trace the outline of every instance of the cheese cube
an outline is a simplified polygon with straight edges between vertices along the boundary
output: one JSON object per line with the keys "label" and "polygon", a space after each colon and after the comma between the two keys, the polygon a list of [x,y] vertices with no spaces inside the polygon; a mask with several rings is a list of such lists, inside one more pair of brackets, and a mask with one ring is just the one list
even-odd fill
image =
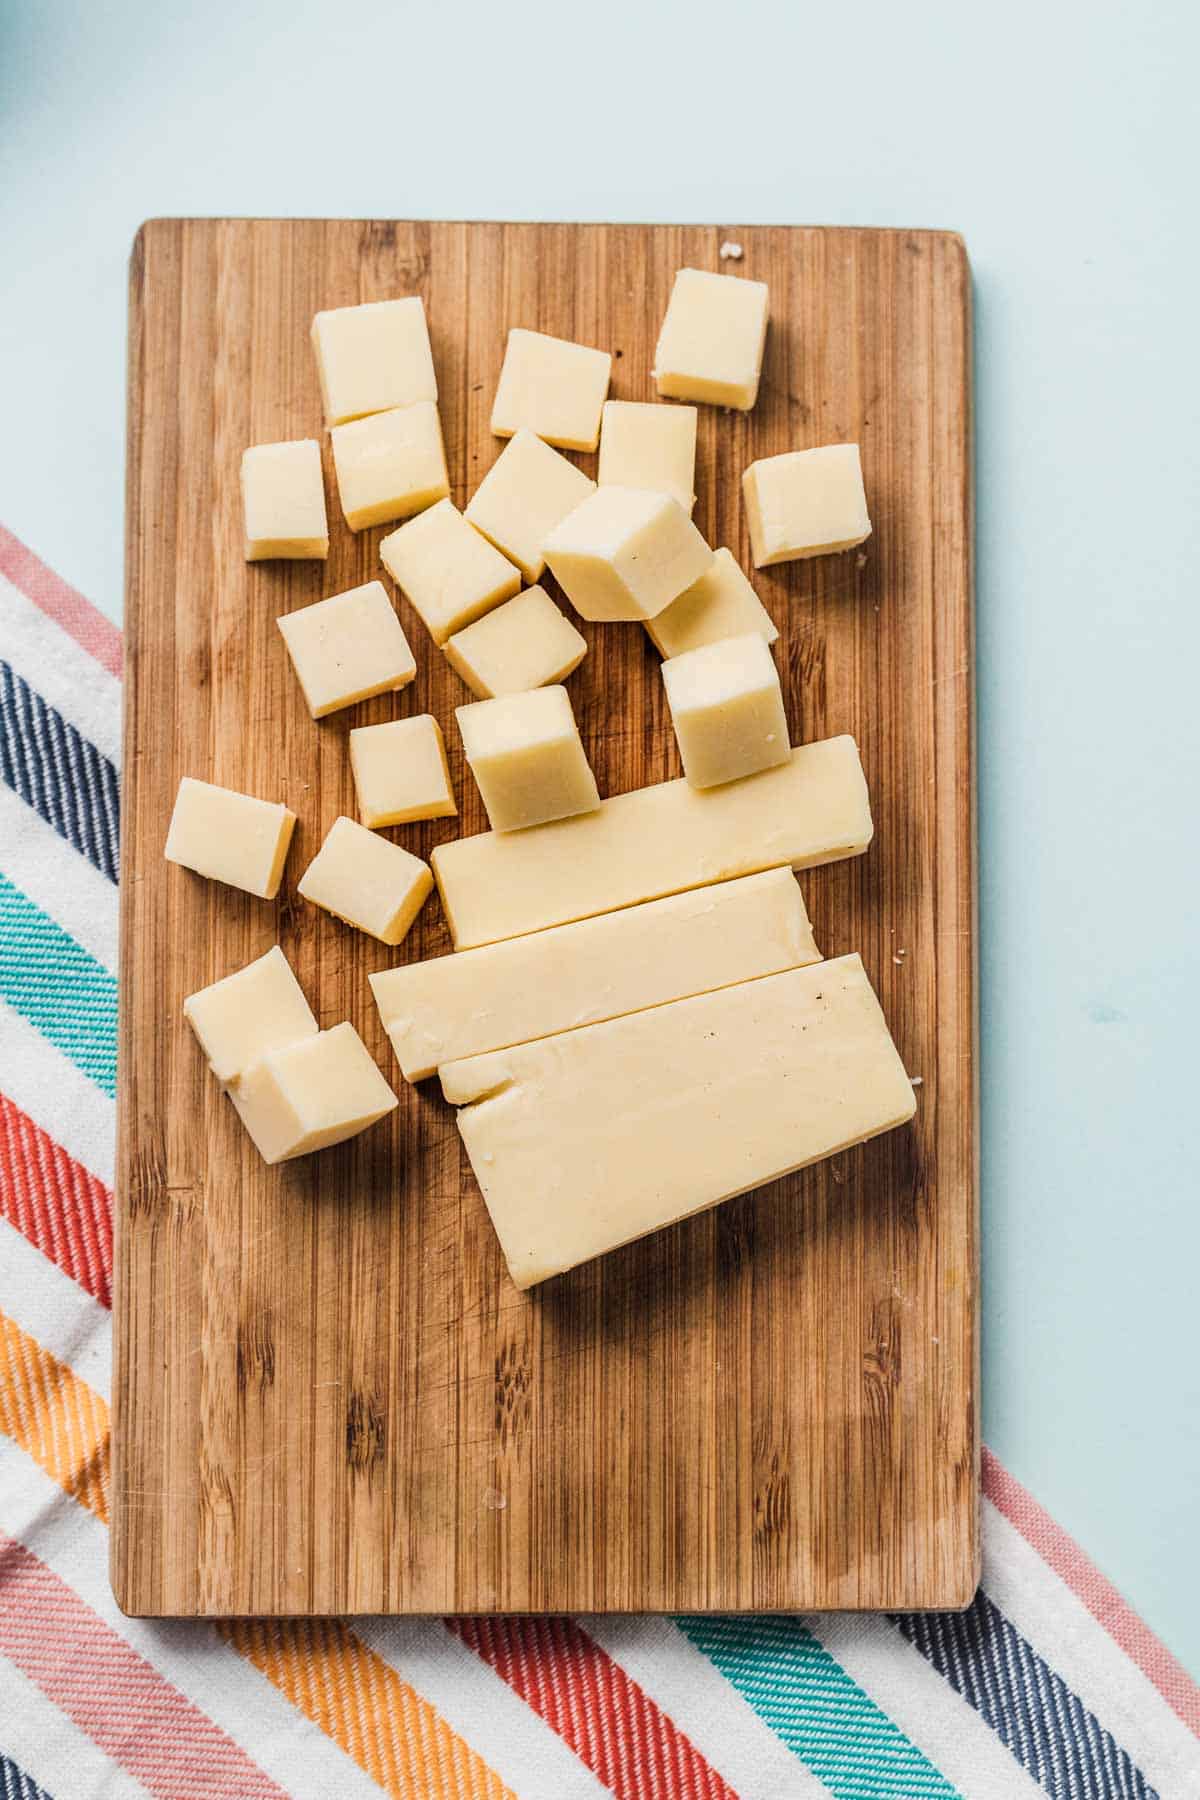
{"label": "cheese cube", "polygon": [[695,505],[694,491],[697,413],[694,406],[670,406],[609,400],[603,408],[598,467],[598,483],[669,493],[690,515]]}
{"label": "cheese cube", "polygon": [[375,695],[404,687],[416,677],[416,662],[383,583],[376,580],[279,617],[277,621],[313,719]]}
{"label": "cheese cube", "polygon": [[553,686],[469,704],[455,709],[466,755],[477,782],[493,831],[508,832],[590,811],[600,805],[596,783],[581,743],[570,700],[563,686]]}
{"label": "cheese cube", "polygon": [[496,436],[509,437],[524,426],[554,446],[576,450],[596,450],[602,409],[611,376],[611,356],[605,352],[521,328],[512,328],[509,333],[491,419],[491,430]]}
{"label": "cheese cube", "polygon": [[297,886],[298,893],[347,923],[392,946],[400,943],[413,923],[433,884],[429,867],[411,853],[345,816],[337,818]]}
{"label": "cheese cube", "polygon": [[776,869],[491,945],[409,964],[367,977],[406,1080],[419,1081],[447,1062],[525,1042],[820,959],[798,884],[788,869]]}
{"label": "cheese cube", "polygon": [[449,499],[444,499],[384,539],[380,545],[381,559],[438,644],[520,589],[520,572],[468,522]]}
{"label": "cheese cube", "polygon": [[329,541],[320,451],[317,440],[304,440],[254,446],[244,450],[241,463],[241,483],[244,512],[245,558],[248,562],[275,558],[298,559],[323,559],[328,555]]}
{"label": "cheese cube", "polygon": [[363,1131],[397,1107],[399,1102],[352,1025],[346,1022],[269,1053],[247,1070],[229,1094],[242,1122],[267,1164],[274,1164],[335,1145]]}
{"label": "cheese cube", "polygon": [[333,426],[380,411],[438,399],[437,386],[423,302],[415,296],[317,312],[311,333],[327,424]]}
{"label": "cheese cube", "polygon": [[432,401],[420,401],[408,406],[390,409],[333,428],[330,435],[339,494],[347,525],[353,530],[412,516],[450,493],[438,409]]}
{"label": "cheese cube", "polygon": [[598,488],[557,526],[545,544],[547,563],[581,616],[590,620],[640,620],[655,616],[693,584],[711,564],[713,553],[676,499],[661,493],[613,486]]}
{"label": "cheese cube", "polygon": [[723,640],[664,661],[661,671],[687,781],[695,789],[705,789],[742,778],[789,760],[791,751],[779,677],[770,648],[758,633]]}
{"label": "cheese cube", "polygon": [[678,270],[656,347],[654,372],[659,395],[747,410],[754,406],[758,391],[768,319],[768,286],[736,276],[685,268]]}
{"label": "cheese cube", "polygon": [[732,553],[724,546],[716,551],[712,563],[700,579],[653,619],[646,621],[646,630],[663,657],[672,657],[727,638],[757,632],[768,645],[776,642],[779,632]]}
{"label": "cheese cube", "polygon": [[267,1053],[318,1033],[318,1023],[282,950],[278,945],[236,972],[184,998],[183,1013],[196,1036],[214,1074],[223,1084],[236,1081],[245,1070]]}
{"label": "cheese cube", "polygon": [[349,747],[362,824],[372,828],[396,825],[424,819],[453,816],[457,813],[440,725],[433,716],[426,714],[351,730]]}
{"label": "cheese cube", "polygon": [[520,569],[529,581],[537,581],[545,567],[543,544],[555,525],[595,488],[593,480],[527,428],[520,428],[505,447],[465,509],[465,518]]}
{"label": "cheese cube", "polygon": [[864,853],[874,833],[867,787],[855,739],[843,736],[792,748],[790,761],[746,780],[698,792],[680,778],[602,800],[598,810],[522,832],[487,832],[443,843],[433,850],[431,859],[454,944],[459,951],[785,864],[798,870]]}
{"label": "cheese cube", "polygon": [[186,776],[180,782],[164,852],[166,860],[264,899],[273,899],[277,893],[297,816],[281,803],[273,803]]}
{"label": "cheese cube", "polygon": [[859,956],[848,954],[441,1067],[445,1098],[462,1107],[457,1123],[514,1281],[521,1289],[644,1235],[904,1124],[916,1111],[914,1091]]}
{"label": "cheese cube", "polygon": [[743,493],[755,565],[759,568],[787,561],[843,551],[861,544],[871,533],[858,445],[842,444],[779,455],[752,463],[743,473]]}
{"label": "cheese cube", "polygon": [[588,643],[541,586],[533,586],[447,639],[444,650],[449,662],[478,697],[486,699],[561,682],[582,662]]}

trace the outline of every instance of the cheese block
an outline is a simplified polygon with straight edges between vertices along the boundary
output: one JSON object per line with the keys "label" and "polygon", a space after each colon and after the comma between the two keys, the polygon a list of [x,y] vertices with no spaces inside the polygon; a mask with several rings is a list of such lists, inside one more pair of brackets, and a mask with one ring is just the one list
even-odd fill
{"label": "cheese block", "polygon": [[560,684],[466,704],[455,709],[465,752],[494,832],[521,830],[589,811],[601,804],[596,782],[581,741],[569,696]]}
{"label": "cheese block", "polygon": [[383,583],[376,580],[303,607],[276,619],[312,717],[321,719],[332,712],[385,692],[402,689],[416,677],[416,662]]}
{"label": "cheese block", "polygon": [[654,374],[659,395],[746,410],[755,405],[760,380],[768,318],[768,290],[766,284],[739,277],[690,268],[678,269],[656,347]]}
{"label": "cheese block", "polygon": [[787,763],[737,782],[704,791],[693,790],[683,778],[605,799],[595,811],[515,833],[486,833],[437,845],[430,858],[456,948],[471,948],[772,867],[804,868],[861,854],[870,843],[873,831],[868,794],[857,747],[852,737],[842,736],[794,748]]}
{"label": "cheese block", "polygon": [[523,427],[558,448],[589,451],[597,448],[602,407],[608,391],[612,359],[609,353],[515,326],[510,330],[492,411],[491,430],[496,436],[511,437]]}
{"label": "cheese block", "polygon": [[433,886],[432,877],[426,863],[398,845],[344,816],[335,820],[317,853],[297,885],[297,893],[347,923],[394,947],[403,940]]}
{"label": "cheese block", "polygon": [[557,525],[545,541],[546,562],[582,618],[599,621],[644,620],[658,614],[696,581],[713,562],[713,553],[687,514],[672,495],[605,485],[596,489]]}
{"label": "cheese block", "polygon": [[383,539],[379,547],[382,563],[422,619],[438,646],[449,637],[519,591],[521,581],[520,572],[445,498]]}
{"label": "cheese block", "polygon": [[244,510],[245,557],[247,561],[274,559],[325,559],[328,554],[329,542],[320,448],[314,439],[251,446],[243,452],[240,475]]}
{"label": "cheese block", "polygon": [[540,585],[530,587],[447,639],[443,650],[450,664],[480,699],[493,698],[561,682],[584,660],[588,643]]}
{"label": "cheese block", "polygon": [[437,402],[438,392],[424,307],[420,297],[412,296],[317,312],[311,334],[327,423],[335,426],[368,414],[424,401]]}
{"label": "cheese block", "polygon": [[595,488],[591,478],[524,426],[513,435],[465,508],[464,517],[519,569],[528,581],[537,582],[545,569],[543,546],[552,529]]}
{"label": "cheese block", "polygon": [[859,957],[850,954],[442,1067],[445,1098],[461,1107],[458,1125],[515,1284],[521,1289],[906,1122],[915,1112],[915,1094]]}
{"label": "cheese block", "polygon": [[397,1107],[398,1101],[351,1023],[344,1023],[270,1052],[244,1072],[239,1082],[227,1090],[242,1122],[266,1163],[274,1164],[338,1144],[359,1133]]}
{"label": "cheese block", "polygon": [[330,439],[340,499],[347,526],[356,532],[370,526],[412,517],[448,495],[450,490],[438,409],[433,401],[421,401],[366,416],[332,428]]}
{"label": "cheese block", "polygon": [[672,657],[730,637],[738,637],[754,630],[770,645],[776,641],[780,633],[729,549],[723,546],[715,551],[712,563],[696,582],[660,613],[644,623],[646,631],[663,657]]}
{"label": "cheese block", "polygon": [[743,475],[743,495],[755,567],[763,568],[783,562],[844,551],[863,543],[871,532],[858,445],[838,444],[761,459],[749,465]]}
{"label": "cheese block", "polygon": [[689,515],[694,507],[695,458],[698,414],[694,406],[607,400],[603,409],[597,478],[599,484],[670,493]]}
{"label": "cheese block", "polygon": [[318,1023],[282,950],[277,944],[259,959],[183,999],[183,1013],[196,1036],[214,1074],[223,1084],[235,1082],[246,1069],[269,1052],[318,1033]]}
{"label": "cheese block", "polygon": [[406,1080],[419,1082],[443,1063],[551,1035],[820,959],[799,887],[790,870],[776,869],[519,938],[370,975],[375,1000]]}
{"label": "cheese block", "polygon": [[241,889],[259,898],[272,899],[277,895],[297,816],[288,807],[186,776],[180,782],[164,849],[164,858],[204,876]]}
{"label": "cheese block", "polygon": [[432,715],[423,714],[358,728],[349,733],[349,747],[362,824],[372,829],[458,814],[440,725]]}

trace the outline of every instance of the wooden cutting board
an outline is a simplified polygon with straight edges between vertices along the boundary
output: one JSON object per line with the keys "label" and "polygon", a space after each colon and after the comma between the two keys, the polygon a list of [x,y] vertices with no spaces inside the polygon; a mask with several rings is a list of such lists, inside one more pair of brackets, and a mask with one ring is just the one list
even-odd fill
{"label": "wooden cutting board", "polygon": [[[131,1614],[923,1608],[965,1605],[977,1584],[977,1239],[969,274],[961,240],[948,233],[835,229],[156,220],[138,234],[131,274],[113,1585]],[[296,898],[295,884],[334,816],[355,810],[347,753],[350,726],[431,710],[444,724],[462,816],[392,833],[417,853],[486,821],[460,753],[452,708],[469,697],[404,601],[398,606],[420,664],[414,687],[313,724],[288,664],[275,616],[378,575],[380,529],[354,536],[342,525],[328,464],[332,545],[328,563],[244,564],[238,470],[246,444],[324,433],[308,329],[315,310],[416,291],[429,311],[454,499],[462,505],[500,448],[487,426],[507,328],[516,323],[613,350],[615,397],[652,399],[652,352],[675,268],[686,263],[768,281],[772,316],[760,402],[751,416],[700,409],[697,524],[751,568],[738,478],[750,459],[798,447],[858,440],[875,531],[861,552],[766,570],[755,583],[781,628],[778,658],[797,740],[851,731],[861,744],[878,827],[870,854],[801,879],[824,953],[861,951],[920,1096],[916,1124],[522,1294],[512,1287],[449,1110],[431,1086],[404,1088],[372,1003],[366,976],[400,957]],[[280,941],[325,1026],[350,1018],[402,1095],[397,1116],[346,1146],[273,1170],[261,1164],[181,1019],[182,998]],[[602,792],[620,792],[679,772],[655,654],[639,626],[583,626],[592,649],[569,687]],[[278,903],[260,902],[165,864],[161,850],[178,779],[187,773],[288,803],[300,819]],[[450,949],[436,897],[399,954],[407,960]],[[718,261],[726,237],[745,247],[742,261]]]}

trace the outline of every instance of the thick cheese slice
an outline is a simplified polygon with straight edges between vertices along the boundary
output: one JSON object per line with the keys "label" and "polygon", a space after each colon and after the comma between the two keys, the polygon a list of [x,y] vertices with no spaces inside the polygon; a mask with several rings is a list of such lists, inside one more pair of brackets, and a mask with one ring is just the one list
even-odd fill
{"label": "thick cheese slice", "polygon": [[447,842],[433,849],[431,861],[456,949],[467,949],[766,869],[789,866],[797,870],[862,854],[874,834],[867,788],[855,739],[845,735],[793,748],[788,762],[739,781],[699,792],[680,779],[611,797],[592,812],[514,833],[487,833]]}
{"label": "thick cheese slice", "polygon": [[518,938],[369,975],[374,997],[405,1077],[418,1082],[446,1062],[540,1038],[820,960],[800,889],[789,869],[777,869]]}
{"label": "thick cheese slice", "polygon": [[445,1097],[461,1107],[458,1125],[515,1283],[523,1289],[625,1243],[902,1124],[915,1113],[915,1095],[858,955],[848,955],[443,1067]]}

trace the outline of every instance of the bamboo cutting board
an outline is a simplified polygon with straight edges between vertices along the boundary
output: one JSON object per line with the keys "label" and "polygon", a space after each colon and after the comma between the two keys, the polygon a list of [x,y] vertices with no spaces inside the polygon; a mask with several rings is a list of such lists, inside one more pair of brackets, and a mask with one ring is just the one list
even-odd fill
{"label": "bamboo cutting board", "polygon": [[[977,1291],[969,277],[962,242],[946,233],[771,228],[155,220],[139,233],[131,269],[115,1484],[112,1578],[120,1606],[135,1614],[922,1608],[965,1605],[977,1581]],[[288,664],[275,616],[378,575],[379,530],[349,534],[332,495],[329,563],[244,564],[237,469],[247,444],[324,433],[308,331],[315,310],[417,291],[429,311],[454,500],[462,505],[500,448],[487,426],[507,328],[517,323],[614,351],[614,397],[650,399],[654,343],[675,268],[687,263],[767,280],[772,314],[760,403],[749,417],[700,408],[697,525],[750,567],[738,478],[752,458],[828,442],[859,441],[875,532],[861,552],[765,570],[755,584],[782,630],[777,653],[796,739],[852,732],[862,748],[878,829],[869,855],[801,878],[824,953],[861,952],[920,1095],[914,1125],[521,1294],[509,1282],[448,1106],[401,1083],[369,994],[367,972],[450,948],[435,897],[398,955],[296,898],[295,884],[334,816],[355,811],[345,740],[351,725],[431,710],[444,724],[462,816],[389,833],[417,852],[486,823],[460,753],[451,709],[469,697],[404,601],[398,606],[420,666],[414,687],[313,724]],[[181,1019],[182,998],[280,941],[324,1025],[353,1020],[402,1096],[399,1114],[350,1144],[272,1171],[260,1162]],[[639,626],[584,626],[591,652],[569,686],[602,792],[617,792],[679,773],[655,655]],[[300,818],[280,899],[265,904],[164,863],[162,841],[183,773],[287,802]],[[717,261],[724,237],[745,247],[739,263]]]}

